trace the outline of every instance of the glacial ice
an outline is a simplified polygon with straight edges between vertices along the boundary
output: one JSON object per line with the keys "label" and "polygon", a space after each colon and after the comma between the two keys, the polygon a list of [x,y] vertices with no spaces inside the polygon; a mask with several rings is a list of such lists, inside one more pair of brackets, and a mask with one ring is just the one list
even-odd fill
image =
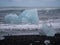
{"label": "glacial ice", "polygon": [[10,15],[6,15],[5,18],[5,22],[9,24],[17,24],[18,22],[18,16],[15,14],[8,14]]}
{"label": "glacial ice", "polygon": [[27,10],[23,11],[18,17],[16,14],[10,14],[5,16],[5,21],[6,23],[15,24],[38,24],[39,23],[39,19],[37,11],[37,9],[29,9],[31,10]]}
{"label": "glacial ice", "polygon": [[46,35],[49,36],[53,36],[57,33],[56,32],[52,26],[49,26],[45,23],[43,23],[42,27],[43,33],[44,31]]}
{"label": "glacial ice", "polygon": [[38,13],[37,14],[37,9],[32,9],[28,10],[25,10],[20,16],[19,14],[19,18],[21,22],[21,23],[25,23],[34,24],[38,24],[39,20]]}

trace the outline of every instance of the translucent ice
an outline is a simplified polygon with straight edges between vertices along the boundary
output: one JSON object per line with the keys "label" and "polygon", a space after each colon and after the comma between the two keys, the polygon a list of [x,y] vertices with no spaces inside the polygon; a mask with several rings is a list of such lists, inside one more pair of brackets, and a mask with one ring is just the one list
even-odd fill
{"label": "translucent ice", "polygon": [[5,16],[5,21],[6,23],[17,24],[38,24],[39,23],[39,19],[37,11],[37,9],[29,9],[31,10],[26,10],[23,12],[18,16],[15,14],[10,14]]}
{"label": "translucent ice", "polygon": [[5,22],[11,24],[17,24],[18,22],[18,16],[15,14],[8,14],[10,15],[6,15],[5,18]]}
{"label": "translucent ice", "polygon": [[39,20],[38,13],[37,14],[37,9],[29,9],[31,10],[26,10],[20,15],[19,16],[20,22],[23,23],[27,23],[34,24],[38,24]]}
{"label": "translucent ice", "polygon": [[57,33],[56,32],[53,28],[52,26],[48,26],[46,23],[42,25],[42,29],[45,33],[47,36],[53,36]]}

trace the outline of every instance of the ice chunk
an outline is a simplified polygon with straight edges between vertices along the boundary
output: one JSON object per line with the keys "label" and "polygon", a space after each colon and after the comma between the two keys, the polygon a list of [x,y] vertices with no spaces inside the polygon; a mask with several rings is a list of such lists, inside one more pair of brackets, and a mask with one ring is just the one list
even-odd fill
{"label": "ice chunk", "polygon": [[53,36],[57,33],[56,32],[53,28],[52,26],[48,26],[46,23],[42,25],[42,29],[45,33],[47,36]]}
{"label": "ice chunk", "polygon": [[18,16],[15,14],[10,14],[5,16],[5,21],[6,23],[17,24],[29,24],[27,23],[32,24],[38,24],[39,23],[39,19],[37,11],[37,9],[29,9],[31,10],[26,10],[23,12],[22,13],[22,14]]}
{"label": "ice chunk", "polygon": [[20,21],[17,20],[19,20],[17,15],[15,14],[8,14],[10,15],[6,15],[5,18],[5,22],[11,24],[16,24]]}
{"label": "ice chunk", "polygon": [[29,9],[31,10],[26,10],[20,15],[19,16],[20,22],[23,23],[27,23],[34,24],[38,24],[39,20],[38,13],[37,14],[37,9]]}

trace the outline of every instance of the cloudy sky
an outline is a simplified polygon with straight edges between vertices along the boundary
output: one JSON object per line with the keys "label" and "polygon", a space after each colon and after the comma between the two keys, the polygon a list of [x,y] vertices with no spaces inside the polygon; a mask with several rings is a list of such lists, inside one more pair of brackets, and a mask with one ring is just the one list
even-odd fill
{"label": "cloudy sky", "polygon": [[0,0],[0,7],[6,7],[7,5],[7,7],[11,6],[22,7],[60,7],[60,0]]}

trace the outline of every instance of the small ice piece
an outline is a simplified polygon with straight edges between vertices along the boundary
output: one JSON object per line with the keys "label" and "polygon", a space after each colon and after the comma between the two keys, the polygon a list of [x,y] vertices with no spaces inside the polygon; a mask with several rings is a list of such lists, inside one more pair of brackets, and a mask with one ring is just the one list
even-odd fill
{"label": "small ice piece", "polygon": [[48,26],[45,22],[42,26],[42,30],[44,31],[47,36],[53,36],[57,33],[56,32],[53,28],[52,26]]}
{"label": "small ice piece", "polygon": [[19,20],[17,15],[15,14],[8,14],[10,15],[6,15],[5,18],[5,22],[9,24],[18,24]]}
{"label": "small ice piece", "polygon": [[20,15],[19,16],[20,22],[23,23],[35,24],[38,24],[39,20],[38,13],[37,14],[37,9],[29,9],[31,10],[26,10]]}
{"label": "small ice piece", "polygon": [[50,40],[46,40],[44,41],[45,45],[49,45],[50,44]]}

